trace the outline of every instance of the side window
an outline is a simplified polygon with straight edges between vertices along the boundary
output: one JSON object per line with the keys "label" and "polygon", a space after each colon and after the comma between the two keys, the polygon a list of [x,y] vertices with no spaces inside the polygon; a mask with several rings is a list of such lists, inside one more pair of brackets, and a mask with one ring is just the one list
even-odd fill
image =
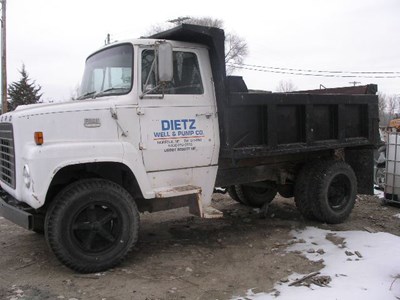
{"label": "side window", "polygon": [[[155,88],[157,84],[156,79],[157,77],[155,73],[156,69],[154,63],[155,53],[154,55],[154,50],[144,50],[142,53],[142,65],[141,69],[142,85],[142,91],[151,91]],[[149,92],[155,94],[158,91],[152,91],[154,92]]]}
{"label": "side window", "polygon": [[[174,51],[173,56],[173,62],[174,74],[172,82],[167,85],[164,89],[164,94],[203,94],[203,88],[198,61],[196,54],[192,52]],[[161,88],[157,88],[157,82],[156,69],[154,63],[154,50],[144,50],[142,53],[142,90],[144,89],[152,94],[157,94],[162,93]]]}

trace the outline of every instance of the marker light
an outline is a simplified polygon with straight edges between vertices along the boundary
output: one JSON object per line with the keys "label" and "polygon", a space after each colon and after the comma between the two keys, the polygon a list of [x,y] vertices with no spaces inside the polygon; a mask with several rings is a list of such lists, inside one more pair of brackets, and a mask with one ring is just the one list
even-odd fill
{"label": "marker light", "polygon": [[24,165],[23,172],[23,176],[24,182],[27,188],[29,188],[31,184],[31,178],[30,171],[28,165]]}
{"label": "marker light", "polygon": [[42,145],[44,143],[43,132],[35,132],[34,135],[34,139],[36,144],[38,145]]}

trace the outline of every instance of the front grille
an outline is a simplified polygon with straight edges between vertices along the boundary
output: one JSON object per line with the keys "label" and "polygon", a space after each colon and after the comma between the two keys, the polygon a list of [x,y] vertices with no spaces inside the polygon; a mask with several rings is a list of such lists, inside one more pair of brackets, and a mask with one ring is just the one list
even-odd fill
{"label": "front grille", "polygon": [[11,123],[0,123],[0,180],[10,186],[10,187],[15,188],[15,156],[13,134],[13,128]]}

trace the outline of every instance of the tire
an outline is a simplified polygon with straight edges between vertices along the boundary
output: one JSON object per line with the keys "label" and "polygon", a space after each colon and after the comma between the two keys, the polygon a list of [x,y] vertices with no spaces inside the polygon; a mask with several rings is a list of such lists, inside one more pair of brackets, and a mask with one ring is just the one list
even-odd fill
{"label": "tire", "polygon": [[42,229],[32,229],[32,233],[33,232],[39,235],[44,235],[44,230]]}
{"label": "tire", "polygon": [[258,208],[262,207],[266,203],[270,203],[275,197],[277,193],[277,189],[275,184],[271,184],[270,186],[264,187],[258,187],[247,185],[235,185],[235,190],[240,202],[244,204],[249,206]]}
{"label": "tire", "polygon": [[242,204],[246,204],[245,205],[248,203],[243,203],[239,198],[238,196],[234,185],[227,187],[227,191],[230,197],[234,200]]}
{"label": "tire", "polygon": [[282,185],[278,185],[277,189],[279,194],[283,197],[286,198],[292,198],[294,195],[294,185],[292,184],[286,184]]}
{"label": "tire", "polygon": [[310,188],[312,183],[311,181],[314,171],[318,166],[320,162],[316,161],[317,162],[312,162],[304,165],[301,169],[297,176],[294,189],[295,205],[302,215],[304,217],[311,220],[315,220],[315,216],[313,212],[313,201],[309,194]]}
{"label": "tire", "polygon": [[318,165],[312,173],[311,182],[312,184],[309,193],[310,199],[314,199],[313,208],[313,214],[319,221],[334,224],[341,223],[347,219],[353,209],[357,192],[357,180],[354,172],[350,166],[346,163],[341,161],[326,161],[326,162]]}
{"label": "tire", "polygon": [[139,215],[137,207],[131,195],[120,186],[110,181],[99,179],[86,179],[71,184],[59,193],[51,204],[45,219],[45,237],[50,247],[58,259],[65,265],[75,271],[82,273],[90,273],[103,271],[118,265],[129,253],[138,239],[139,223]]}

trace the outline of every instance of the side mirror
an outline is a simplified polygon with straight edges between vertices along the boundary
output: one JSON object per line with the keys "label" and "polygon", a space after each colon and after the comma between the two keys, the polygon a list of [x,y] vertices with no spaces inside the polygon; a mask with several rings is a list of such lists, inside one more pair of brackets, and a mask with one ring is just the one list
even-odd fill
{"label": "side mirror", "polygon": [[158,57],[158,73],[159,81],[162,82],[168,82],[172,81],[173,77],[173,54],[172,45],[168,43],[164,42],[158,45],[158,49],[157,53]]}

